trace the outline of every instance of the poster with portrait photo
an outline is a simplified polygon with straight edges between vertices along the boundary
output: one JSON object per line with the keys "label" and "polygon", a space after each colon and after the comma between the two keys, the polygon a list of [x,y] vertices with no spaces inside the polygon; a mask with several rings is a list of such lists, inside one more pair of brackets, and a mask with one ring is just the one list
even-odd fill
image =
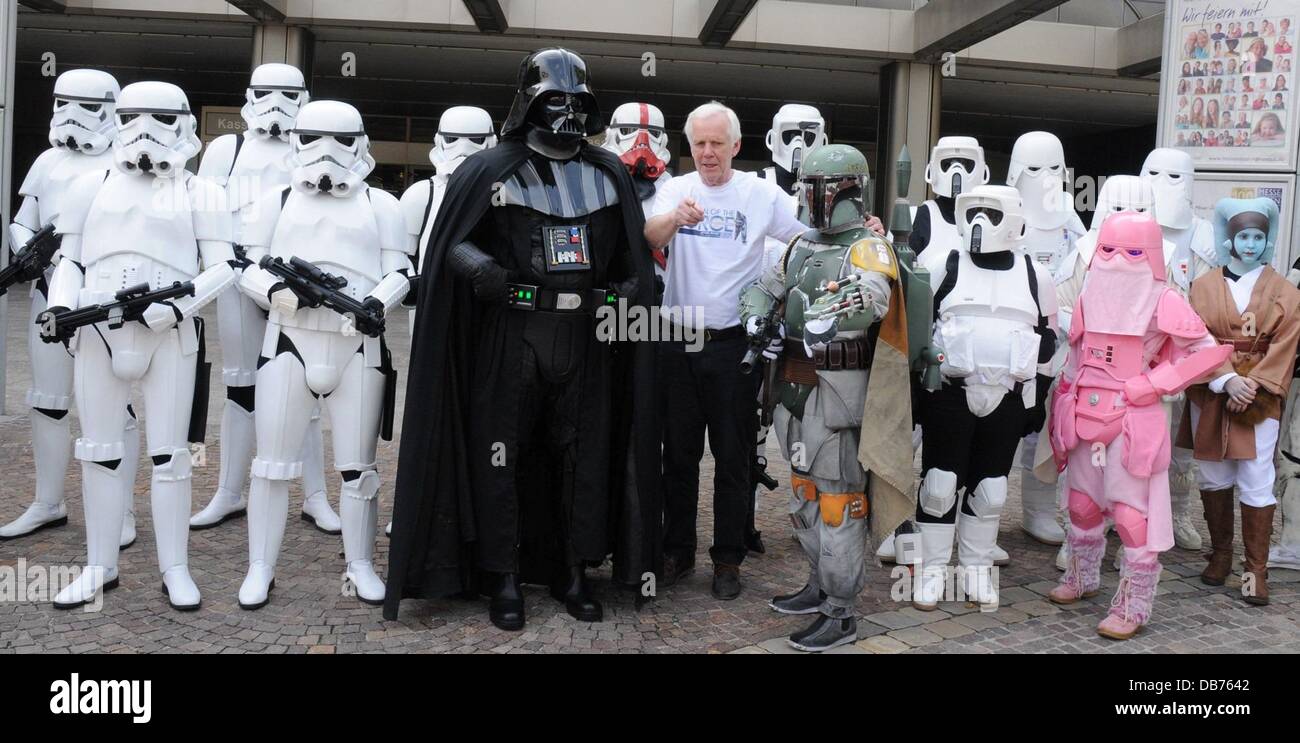
{"label": "poster with portrait photo", "polygon": [[1193,205],[1195,214],[1212,222],[1214,205],[1222,198],[1240,198],[1245,199],[1267,197],[1279,205],[1281,220],[1277,245],[1272,264],[1279,272],[1285,274],[1300,253],[1295,248],[1298,239],[1294,232],[1299,225],[1293,218],[1297,207],[1296,177],[1289,175],[1268,175],[1246,176],[1229,173],[1197,173],[1193,196]]}
{"label": "poster with portrait photo", "polygon": [[1298,124],[1291,112],[1295,108],[1297,32],[1300,28],[1300,0],[1169,0],[1166,14],[1159,129],[1159,145],[1187,149],[1199,171],[1295,172],[1300,148],[1300,131],[1291,130]]}

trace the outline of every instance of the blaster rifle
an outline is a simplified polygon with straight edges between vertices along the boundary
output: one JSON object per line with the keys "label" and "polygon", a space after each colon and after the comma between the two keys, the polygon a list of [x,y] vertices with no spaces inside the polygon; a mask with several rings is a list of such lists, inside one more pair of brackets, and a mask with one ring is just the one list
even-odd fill
{"label": "blaster rifle", "polygon": [[104,322],[112,329],[120,328],[126,321],[141,320],[145,310],[154,302],[164,302],[184,296],[193,296],[195,291],[193,283],[177,281],[168,286],[152,291],[147,282],[118,291],[113,302],[93,305],[67,310],[50,310],[40,313],[35,322],[42,327],[40,333],[42,340],[48,343],[70,340],[79,328]]}
{"label": "blaster rifle", "polygon": [[311,263],[295,256],[286,263],[279,257],[265,256],[259,260],[258,266],[280,279],[298,298],[303,307],[324,307],[350,319],[353,328],[364,334],[373,337],[381,336],[385,329],[385,320],[382,307],[378,303],[360,302],[340,291],[347,286],[347,279],[324,271]]}
{"label": "blaster rifle", "polygon": [[40,279],[51,263],[54,253],[60,248],[61,239],[55,234],[53,222],[44,226],[38,231],[13,255],[9,264],[0,269],[0,296],[4,296],[9,288],[17,284]]}

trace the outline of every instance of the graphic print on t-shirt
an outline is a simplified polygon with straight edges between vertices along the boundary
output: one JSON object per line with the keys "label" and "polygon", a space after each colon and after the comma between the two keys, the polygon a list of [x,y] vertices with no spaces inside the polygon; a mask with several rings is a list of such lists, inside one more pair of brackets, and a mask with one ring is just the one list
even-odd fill
{"label": "graphic print on t-shirt", "polygon": [[742,243],[747,243],[747,220],[744,213],[734,209],[712,208],[704,208],[704,217],[695,227],[683,227],[678,231],[685,234],[708,238],[730,239]]}

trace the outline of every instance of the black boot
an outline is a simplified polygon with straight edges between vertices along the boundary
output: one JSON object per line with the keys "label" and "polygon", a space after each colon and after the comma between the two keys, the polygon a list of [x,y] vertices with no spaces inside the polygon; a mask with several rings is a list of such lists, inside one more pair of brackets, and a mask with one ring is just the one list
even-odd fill
{"label": "black boot", "polygon": [[827,596],[825,592],[813,588],[811,584],[807,584],[795,593],[775,597],[768,603],[773,610],[783,614],[797,615],[817,613],[818,609]]}
{"label": "black boot", "polygon": [[585,569],[581,566],[572,566],[564,580],[558,581],[552,585],[551,593],[556,600],[563,603],[568,613],[579,621],[598,622],[603,618],[602,605],[590,596],[585,576]]}
{"label": "black boot", "polygon": [[856,617],[852,616],[841,619],[833,618],[820,613],[813,624],[788,638],[789,645],[797,649],[810,652],[819,652],[853,642],[857,639],[857,628]]}
{"label": "black boot", "polygon": [[525,623],[524,608],[524,603],[518,580],[518,575],[514,573],[504,573],[499,575],[499,581],[491,597],[489,607],[489,615],[491,623],[500,629],[508,631],[518,631],[523,629]]}

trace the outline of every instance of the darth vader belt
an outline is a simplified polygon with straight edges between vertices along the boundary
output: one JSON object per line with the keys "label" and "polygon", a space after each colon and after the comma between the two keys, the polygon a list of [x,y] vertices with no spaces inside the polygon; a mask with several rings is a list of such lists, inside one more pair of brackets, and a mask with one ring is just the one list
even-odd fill
{"label": "darth vader belt", "polygon": [[617,294],[611,290],[595,289],[570,291],[551,289],[535,285],[511,283],[507,284],[508,292],[507,304],[512,308],[527,311],[541,311],[571,313],[594,313],[599,307],[617,304]]}

